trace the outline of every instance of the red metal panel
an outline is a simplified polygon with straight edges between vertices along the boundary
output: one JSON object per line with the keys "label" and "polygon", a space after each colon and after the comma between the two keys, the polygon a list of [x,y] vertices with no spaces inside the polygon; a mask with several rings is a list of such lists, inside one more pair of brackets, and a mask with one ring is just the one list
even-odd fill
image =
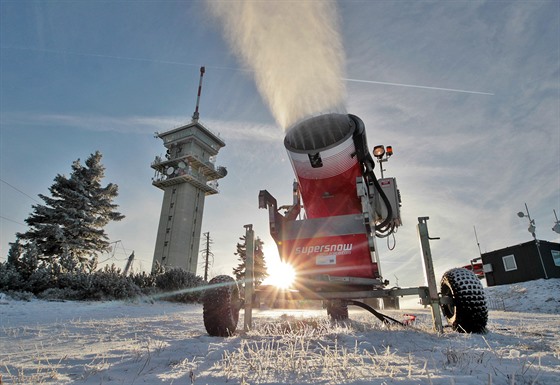
{"label": "red metal panel", "polygon": [[366,234],[350,234],[350,235],[284,240],[281,245],[281,256],[283,261],[291,264],[299,276],[312,275],[327,275],[343,277],[378,278],[377,264],[372,261]]}
{"label": "red metal panel", "polygon": [[357,214],[361,212],[361,203],[357,196],[356,187],[356,179],[361,173],[360,166],[356,163],[352,168],[336,176],[323,179],[308,179],[299,177],[300,189],[306,213],[308,218],[317,218],[351,214]]}

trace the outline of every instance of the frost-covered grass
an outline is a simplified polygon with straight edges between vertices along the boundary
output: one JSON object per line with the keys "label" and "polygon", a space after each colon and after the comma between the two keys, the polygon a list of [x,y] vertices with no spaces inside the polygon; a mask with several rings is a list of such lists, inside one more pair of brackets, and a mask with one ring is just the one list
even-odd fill
{"label": "frost-covered grass", "polygon": [[[258,323],[234,351],[227,351],[222,358],[214,367],[224,372],[230,380],[252,383],[319,383],[332,384],[349,383],[356,384],[393,382],[406,384],[419,383],[433,384],[456,383],[505,383],[547,383],[559,375],[558,367],[549,371],[545,366],[553,362],[558,363],[559,353],[553,332],[546,336],[553,354],[549,354],[526,342],[514,347],[507,343],[505,348],[500,346],[507,338],[499,331],[484,335],[467,335],[450,332],[439,335],[431,330],[431,319],[429,314],[423,311],[419,315],[420,320],[414,328],[388,327],[381,325],[364,312],[350,313],[355,320],[342,325],[329,323],[325,318],[281,319],[275,322]],[[539,328],[528,322],[525,329],[514,332],[517,336]],[[392,312],[395,317],[400,312]],[[556,319],[556,327],[560,326]]]}
{"label": "frost-covered grass", "polygon": [[[117,302],[80,302],[14,301],[4,298],[0,303],[0,370],[3,384],[239,384],[482,384],[556,384],[560,378],[560,316],[555,314],[491,311],[487,335],[472,335],[456,333],[447,328],[442,335],[432,331],[430,311],[424,310],[390,311],[389,315],[398,319],[411,312],[418,316],[416,324],[409,328],[398,326],[386,327],[366,312],[351,307],[349,323],[335,324],[328,321],[324,310],[270,310],[254,311],[254,327],[247,333],[239,332],[230,338],[209,337],[204,330],[201,306],[165,302],[145,303]],[[539,290],[544,293],[548,289],[543,286]]]}
{"label": "frost-covered grass", "polygon": [[[362,325],[351,321],[343,324],[334,324],[329,322],[326,317],[297,319],[293,317],[284,317],[279,322],[269,321],[257,324],[240,343],[239,347],[231,352],[225,352],[223,358],[214,366],[223,371],[230,378],[266,383],[271,382],[293,383],[298,381],[316,383],[328,378],[330,383],[342,383],[376,378],[393,378],[404,374],[410,378],[429,374],[424,361],[420,369],[410,354],[402,360],[391,346],[376,346],[364,338],[360,338],[356,333],[364,329]],[[382,332],[377,325],[370,325],[371,329]]]}

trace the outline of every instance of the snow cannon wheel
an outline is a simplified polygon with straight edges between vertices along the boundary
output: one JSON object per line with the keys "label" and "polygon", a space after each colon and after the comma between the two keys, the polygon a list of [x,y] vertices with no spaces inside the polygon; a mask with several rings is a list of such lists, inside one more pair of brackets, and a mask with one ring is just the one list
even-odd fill
{"label": "snow cannon wheel", "polygon": [[333,300],[329,301],[326,301],[326,307],[328,315],[332,321],[344,321],[348,320],[349,316],[348,309],[348,304],[342,301],[338,300]]}
{"label": "snow cannon wheel", "polygon": [[444,315],[454,331],[469,333],[485,333],[488,317],[488,312],[484,289],[479,279],[473,272],[463,268],[456,268],[448,271],[443,275],[441,282],[441,294],[443,298],[447,297],[453,301],[445,301],[441,306]]}
{"label": "snow cannon wheel", "polygon": [[234,279],[226,275],[219,275],[210,280],[209,284],[209,288],[204,291],[203,298],[203,317],[205,328],[209,335],[221,337],[228,337],[233,335],[237,327],[241,305],[239,289]]}

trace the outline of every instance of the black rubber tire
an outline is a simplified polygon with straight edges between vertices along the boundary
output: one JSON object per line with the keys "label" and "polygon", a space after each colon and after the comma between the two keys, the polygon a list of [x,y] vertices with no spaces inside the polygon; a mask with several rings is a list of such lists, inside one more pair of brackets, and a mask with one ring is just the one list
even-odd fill
{"label": "black rubber tire", "polygon": [[211,287],[205,290],[203,296],[203,317],[205,328],[209,335],[221,337],[228,337],[234,334],[238,323],[241,304],[238,285],[232,277],[225,275],[219,275],[210,280],[209,285]]}
{"label": "black rubber tire", "polygon": [[338,300],[331,300],[326,302],[326,307],[328,315],[332,321],[343,321],[348,320],[349,316],[348,311],[348,305],[346,302]]}
{"label": "black rubber tire", "polygon": [[448,322],[455,331],[470,333],[485,333],[488,317],[488,311],[484,289],[479,279],[473,272],[463,268],[457,268],[447,271],[443,276],[441,282],[441,293],[442,297],[451,297],[452,303],[441,305],[442,311]]}

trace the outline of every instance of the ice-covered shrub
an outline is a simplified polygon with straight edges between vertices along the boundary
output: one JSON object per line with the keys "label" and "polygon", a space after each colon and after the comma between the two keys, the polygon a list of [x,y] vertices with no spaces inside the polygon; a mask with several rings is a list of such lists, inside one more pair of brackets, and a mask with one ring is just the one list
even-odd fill
{"label": "ice-covered shrub", "polygon": [[180,268],[172,268],[157,276],[156,277],[156,287],[167,296],[163,297],[167,300],[187,303],[200,301],[202,288],[204,284],[204,280],[199,276]]}
{"label": "ice-covered shrub", "polygon": [[144,294],[149,295],[154,294],[156,290],[156,274],[152,273],[148,274],[144,271],[139,273],[129,275],[129,278],[133,283],[141,289]]}
{"label": "ice-covered shrub", "polygon": [[133,283],[132,280],[122,274],[121,270],[113,264],[91,274],[91,286],[89,299],[130,299],[142,295],[142,293],[138,286]]}
{"label": "ice-covered shrub", "polygon": [[0,290],[4,291],[13,290],[22,290],[25,286],[25,282],[23,278],[13,264],[7,263],[0,263]]}
{"label": "ice-covered shrub", "polygon": [[38,266],[28,277],[24,277],[20,271],[12,263],[0,263],[0,290],[5,292],[10,291],[16,291],[29,292],[41,298],[52,300],[114,300],[133,299],[141,296],[158,294],[162,298],[173,301],[189,303],[199,301],[204,283],[202,278],[180,268],[172,268],[166,271],[160,269],[148,274],[144,272],[124,276],[120,268],[114,265],[106,266],[101,270],[90,272],[84,269],[73,269],[69,271],[65,266],[56,262],[48,264],[39,262]]}
{"label": "ice-covered shrub", "polygon": [[28,301],[28,302],[35,298],[35,297],[32,292],[25,291],[19,290],[21,291],[6,290],[2,290],[3,294],[5,294],[5,295],[13,300],[24,301]]}
{"label": "ice-covered shrub", "polygon": [[[77,293],[77,297],[72,299],[82,299],[86,300],[91,299],[97,299],[92,297],[92,293],[95,291],[93,287],[93,275],[82,271],[77,271],[75,272],[67,272],[59,273],[57,277],[56,284],[51,287],[63,290],[69,290],[73,292]],[[69,297],[64,299],[70,299]]]}
{"label": "ice-covered shrub", "polygon": [[28,290],[36,294],[37,294],[51,288],[57,284],[57,280],[53,273],[53,271],[50,267],[46,266],[41,266],[34,271],[29,277],[26,283]]}
{"label": "ice-covered shrub", "polygon": [[68,288],[49,288],[37,294],[38,298],[46,300],[79,300],[83,299],[83,292]]}

